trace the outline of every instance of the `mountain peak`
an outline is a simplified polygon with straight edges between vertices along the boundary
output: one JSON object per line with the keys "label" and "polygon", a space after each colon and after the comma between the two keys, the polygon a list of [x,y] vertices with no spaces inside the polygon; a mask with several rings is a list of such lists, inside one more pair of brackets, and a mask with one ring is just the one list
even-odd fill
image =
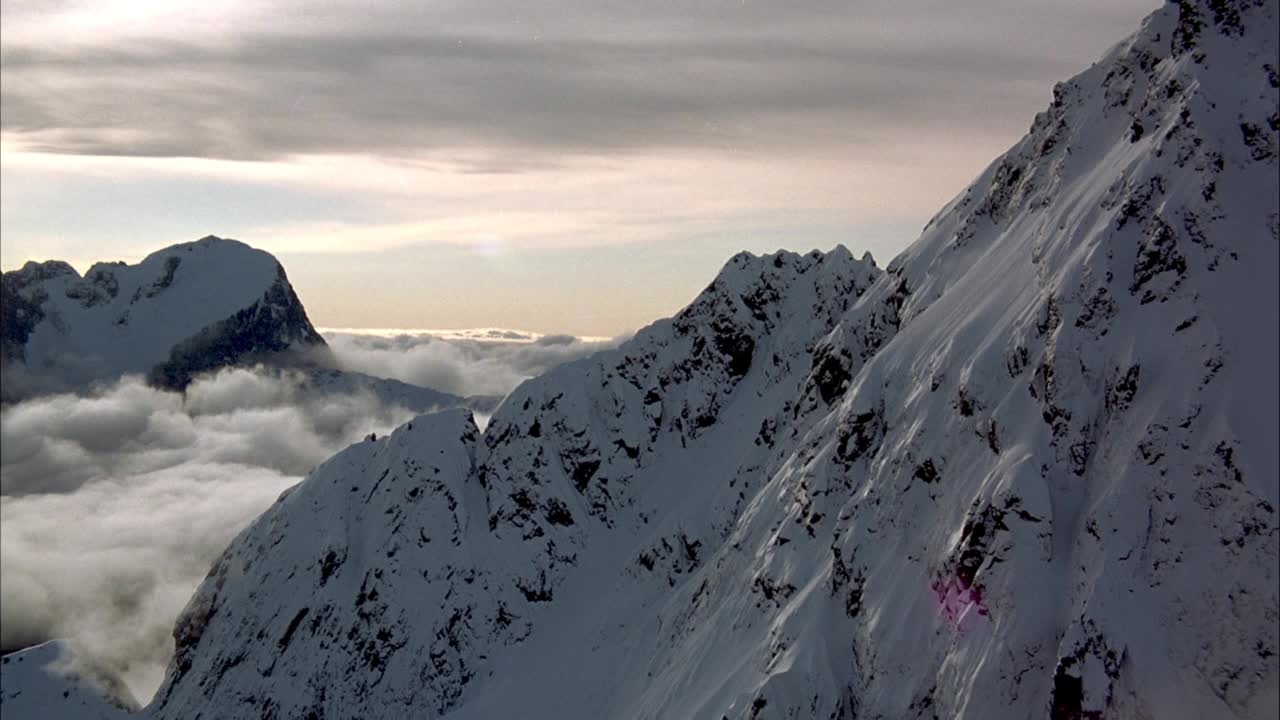
{"label": "mountain peak", "polygon": [[127,372],[149,373],[160,383],[177,387],[185,386],[192,373],[242,361],[251,356],[324,345],[323,341],[311,325],[279,262],[270,254],[237,241],[208,236],[197,241],[179,244],[152,253],[137,264],[95,263],[83,278],[66,263],[54,260],[41,264],[28,263],[22,270],[4,274],[5,311],[1,330],[7,371],[6,398],[30,377],[40,378],[31,387],[72,387]]}
{"label": "mountain peak", "polygon": [[66,275],[71,275],[79,279],[79,273],[67,262],[56,260],[41,261],[27,261],[19,270],[3,273],[7,277],[12,278],[11,282],[15,282],[20,288],[34,282],[38,282]]}

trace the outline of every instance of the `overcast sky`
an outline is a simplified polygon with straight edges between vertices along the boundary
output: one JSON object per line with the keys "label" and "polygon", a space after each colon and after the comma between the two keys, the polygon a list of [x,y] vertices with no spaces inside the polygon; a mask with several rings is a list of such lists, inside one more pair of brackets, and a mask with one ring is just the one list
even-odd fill
{"label": "overcast sky", "polygon": [[505,327],[606,336],[637,328],[686,304],[734,251],[827,248],[838,242],[885,262],[912,241],[931,215],[1022,134],[1050,99],[1052,84],[1085,68],[1157,6],[1156,0],[1050,0],[761,2],[757,1],[589,2],[578,0],[399,2],[97,2],[5,0],[0,15],[0,262],[7,271],[30,259],[65,258],[83,271],[93,260],[138,260],[149,251],[211,233],[240,239],[280,256],[315,324],[342,327]]}

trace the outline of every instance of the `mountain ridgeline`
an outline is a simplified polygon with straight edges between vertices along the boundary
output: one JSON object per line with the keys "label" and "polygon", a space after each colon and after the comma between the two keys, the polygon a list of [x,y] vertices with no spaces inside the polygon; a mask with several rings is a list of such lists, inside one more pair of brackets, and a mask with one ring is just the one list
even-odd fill
{"label": "mountain ridgeline", "polygon": [[175,658],[146,715],[157,718],[1010,718],[1269,718],[1280,701],[1280,517],[1278,276],[1280,264],[1280,81],[1276,3],[1216,0],[1166,4],[1090,69],[1054,88],[1052,102],[1022,139],[928,223],[920,239],[884,269],[839,247],[829,253],[736,255],[693,304],[622,345],[521,384],[480,432],[464,409],[421,416],[390,434],[343,450],[285,495],[228,547],[174,627]]}

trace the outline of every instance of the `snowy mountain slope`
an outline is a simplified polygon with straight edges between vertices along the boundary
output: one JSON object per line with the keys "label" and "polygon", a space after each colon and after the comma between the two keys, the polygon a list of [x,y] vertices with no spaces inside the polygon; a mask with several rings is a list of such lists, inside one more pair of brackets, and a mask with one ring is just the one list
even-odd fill
{"label": "snowy mountain slope", "polygon": [[29,373],[72,385],[129,372],[151,373],[158,383],[182,388],[195,373],[233,363],[246,356],[325,344],[311,325],[280,264],[267,253],[238,242],[209,236],[198,241],[173,246],[152,254],[138,264],[96,263],[83,278],[70,266],[63,262],[29,263],[22,269],[3,274],[3,360],[24,362]]}
{"label": "snowy mountain slope", "polygon": [[883,271],[838,249],[826,255],[736,256],[693,305],[614,350],[559,368],[516,389],[480,435],[463,410],[416,418],[390,436],[348,448],[287,494],[227,549],[176,625],[177,655],[148,715],[163,718],[227,717],[904,718],[1273,717],[1280,698],[1277,391],[1280,243],[1276,3],[1215,2],[1166,4],[1096,66],[1058,88],[1027,136],[928,224],[921,239]]}
{"label": "snowy mountain slope", "polygon": [[[98,688],[61,669],[67,649],[63,642],[51,641],[0,658],[0,713],[5,717],[55,717],[61,720],[121,720],[132,717],[130,711],[137,708],[136,702],[126,702],[123,706],[107,701]],[[114,696],[127,696],[128,690],[117,684],[109,689]]]}
{"label": "snowy mountain slope", "polygon": [[[487,668],[485,657],[530,635],[534,610],[554,598],[557,586],[587,548],[592,532],[620,521],[639,529],[647,512],[626,496],[628,481],[703,436],[751,436],[788,390],[785,380],[809,369],[796,364],[819,334],[873,282],[877,272],[840,251],[824,257],[781,254],[763,260],[740,255],[701,299],[682,314],[642,332],[628,345],[634,352],[609,351],[546,375],[549,385],[526,384],[507,400],[486,432],[484,446],[465,413],[421,417],[385,439],[356,446],[334,458],[273,509],[218,562],[203,592],[179,621],[173,682],[160,692],[160,714],[193,716],[197,708],[218,708],[219,714],[256,716],[272,708],[286,717],[322,706],[341,716],[384,701],[444,713]],[[755,372],[776,398],[742,397],[745,416],[730,421],[721,407],[751,372],[752,356],[769,359]],[[287,604],[260,589],[280,576],[310,591],[293,593]],[[243,691],[240,667],[247,677],[270,671],[271,692]],[[808,328],[778,322],[803,313],[812,319]],[[353,501],[335,517],[335,493]],[[259,637],[277,640],[241,645],[236,638]],[[662,393],[665,411],[643,400]]]}
{"label": "snowy mountain slope", "polygon": [[300,373],[304,385],[307,389],[326,395],[351,395],[361,393],[371,393],[382,405],[400,407],[412,413],[425,413],[448,408],[465,407],[478,414],[491,414],[501,401],[500,397],[480,395],[463,397],[393,379],[377,377],[353,371],[313,366],[288,369]]}

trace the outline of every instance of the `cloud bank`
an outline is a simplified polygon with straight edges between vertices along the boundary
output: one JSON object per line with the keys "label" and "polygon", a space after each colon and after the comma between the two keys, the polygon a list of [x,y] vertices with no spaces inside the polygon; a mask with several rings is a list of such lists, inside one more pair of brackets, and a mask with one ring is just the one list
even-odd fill
{"label": "cloud bank", "polygon": [[392,426],[409,418],[406,410],[385,406],[369,394],[328,395],[309,392],[301,376],[235,368],[197,381],[182,395],[150,388],[139,378],[129,376],[86,397],[64,394],[26,402],[4,409],[0,439],[4,472],[0,480],[0,494],[67,493],[99,479],[132,477],[194,463],[260,467],[297,477],[370,428]]}
{"label": "cloud bank", "polygon": [[487,395],[504,396],[526,379],[542,374],[553,367],[615,346],[625,338],[580,338],[569,335],[540,335],[511,330],[489,329],[465,333],[440,334],[432,332],[375,334],[329,331],[322,333],[339,362],[347,369],[428,387],[462,396]]}
{"label": "cloud bank", "polygon": [[79,662],[122,679],[134,698],[146,701],[158,686],[173,650],[172,624],[213,561],[232,538],[283,491],[301,478],[243,464],[193,463],[125,478],[102,478],[73,493],[0,498],[0,560],[4,575],[0,590],[0,621],[5,649],[15,649],[56,637],[69,638]]}
{"label": "cloud bank", "polygon": [[387,432],[412,414],[363,392],[341,395],[311,393],[298,375],[235,368],[196,381],[184,395],[149,388],[137,377],[128,377],[83,396],[63,394],[7,406],[0,417],[0,645],[7,651],[59,636],[71,639],[85,662],[120,676],[138,699],[147,699],[160,681],[172,651],[171,624],[216,557],[236,533],[311,468],[367,432]]}

